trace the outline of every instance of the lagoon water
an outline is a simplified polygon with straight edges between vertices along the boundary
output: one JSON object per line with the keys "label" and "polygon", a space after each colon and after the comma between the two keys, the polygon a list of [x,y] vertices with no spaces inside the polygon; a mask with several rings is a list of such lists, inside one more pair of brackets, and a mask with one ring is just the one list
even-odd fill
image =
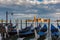
{"label": "lagoon water", "polygon": [[[53,24],[57,29],[57,22],[51,22],[50,25]],[[38,26],[40,24],[42,28],[44,24],[46,24],[48,28],[48,23],[38,23]],[[26,23],[23,23],[22,26],[23,29],[26,28]],[[19,23],[17,28],[21,29],[21,24]],[[27,26],[28,27],[32,24],[34,23],[28,23]],[[35,26],[37,27],[37,22]],[[59,22],[59,24],[60,24],[60,23]],[[14,23],[14,25],[15,25],[15,24]]]}
{"label": "lagoon water", "polygon": [[2,37],[0,33],[0,40],[2,40]]}
{"label": "lagoon water", "polygon": [[16,40],[23,40],[25,38],[19,38]]}

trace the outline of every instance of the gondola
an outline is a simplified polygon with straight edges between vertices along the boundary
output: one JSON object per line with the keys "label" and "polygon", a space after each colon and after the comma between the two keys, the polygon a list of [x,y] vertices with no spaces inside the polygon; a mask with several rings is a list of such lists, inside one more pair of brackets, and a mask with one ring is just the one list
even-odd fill
{"label": "gondola", "polygon": [[40,36],[38,39],[39,40],[39,39],[44,40],[46,38],[47,32],[46,34],[47,30],[47,25],[45,23],[44,25],[37,34]]}
{"label": "gondola", "polygon": [[60,36],[56,34],[59,32],[57,28],[52,24],[51,25],[51,31],[52,35],[56,36]]}
{"label": "gondola", "polygon": [[16,26],[10,26],[12,27],[8,27],[8,33],[10,36],[15,35],[17,34],[17,30],[16,29],[15,30]]}
{"label": "gondola", "polygon": [[31,26],[28,31],[24,31],[20,32],[22,31],[18,32],[20,33],[20,37],[24,37],[33,36],[34,35],[34,31],[36,28],[36,31],[39,27],[39,30],[41,26],[39,25],[38,27],[34,28],[33,27],[31,24],[32,28]]}
{"label": "gondola", "polygon": [[[12,27],[11,21],[10,19],[10,26],[8,27],[9,31],[8,34],[11,35],[16,35],[17,34],[17,30],[16,27],[17,27],[18,23],[16,23],[16,26],[13,26]],[[20,34],[21,33],[27,32],[34,26],[31,24],[32,25],[27,27],[27,20],[26,23],[26,28],[23,29],[22,26],[22,19],[21,22],[21,30],[18,30]]]}
{"label": "gondola", "polygon": [[17,30],[15,28],[17,27],[17,23],[14,27],[12,21],[10,19],[10,23],[7,25],[8,35],[13,36],[11,35],[16,35],[17,34]]}
{"label": "gondola", "polygon": [[23,33],[28,31],[31,30],[32,26],[33,27],[32,23],[31,25],[21,30],[18,31],[21,33]]}
{"label": "gondola", "polygon": [[29,31],[21,33],[19,31],[19,37],[27,37],[35,34],[34,33],[34,32],[30,30]]}
{"label": "gondola", "polygon": [[40,30],[40,32],[38,32],[38,35],[42,36],[46,34],[47,29],[47,25],[45,23],[44,25]]}
{"label": "gondola", "polygon": [[[29,35],[30,34],[34,32],[31,30],[34,30],[30,28],[32,28],[32,25],[24,29],[20,30],[19,29],[19,33],[20,37],[21,37],[27,34]],[[8,31],[8,34],[12,36],[17,34],[17,30],[15,29],[13,28],[15,27],[10,27],[10,31]],[[26,29],[26,30],[25,31],[25,29]]]}
{"label": "gondola", "polygon": [[20,31],[19,33],[20,35],[18,36],[23,37],[27,37],[33,35],[34,35],[34,31],[33,30],[35,29],[28,29],[30,30],[25,31],[27,30],[23,31]]}
{"label": "gondola", "polygon": [[52,23],[51,26],[51,32],[53,33],[54,32],[58,32],[58,30]]}
{"label": "gondola", "polygon": [[[9,35],[13,35],[17,34],[17,30],[16,29],[15,30],[16,26],[11,26],[13,27],[8,27],[9,31],[8,32]],[[20,31],[19,29],[20,34],[21,33],[28,31],[29,27],[30,29],[31,27],[32,26],[28,27]],[[26,30],[25,31],[25,29],[26,29]]]}
{"label": "gondola", "polygon": [[52,40],[56,40],[59,36],[59,32],[57,28],[52,24],[51,25],[51,34]]}

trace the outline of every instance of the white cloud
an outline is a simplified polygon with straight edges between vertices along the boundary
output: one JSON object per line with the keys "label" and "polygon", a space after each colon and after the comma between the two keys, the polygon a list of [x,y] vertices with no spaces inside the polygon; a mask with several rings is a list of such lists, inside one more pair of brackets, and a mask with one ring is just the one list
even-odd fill
{"label": "white cloud", "polygon": [[16,4],[20,5],[23,4],[39,4],[44,3],[42,4],[54,3],[52,4],[59,3],[60,1],[60,0],[49,0],[51,1],[45,0],[41,2],[36,0],[0,0],[0,4]]}
{"label": "white cloud", "polygon": [[38,16],[36,15],[38,14],[24,14],[20,13],[22,14],[19,13],[17,14],[12,15],[16,18],[26,18],[24,17],[30,18],[34,17],[34,15]]}
{"label": "white cloud", "polygon": [[29,3],[35,4],[35,3],[39,4],[39,2],[38,1],[26,0],[0,0],[0,3],[3,4],[19,4],[17,5]]}
{"label": "white cloud", "polygon": [[53,4],[60,3],[60,0],[44,0],[44,2],[42,3],[47,4],[52,3]]}
{"label": "white cloud", "polygon": [[33,12],[37,13],[39,11],[37,10],[30,9],[25,11],[26,12]]}

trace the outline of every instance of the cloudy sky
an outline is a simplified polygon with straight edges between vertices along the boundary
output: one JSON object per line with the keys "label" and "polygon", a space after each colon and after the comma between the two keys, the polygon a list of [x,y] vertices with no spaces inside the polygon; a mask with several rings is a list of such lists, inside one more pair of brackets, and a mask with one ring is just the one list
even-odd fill
{"label": "cloudy sky", "polygon": [[[60,17],[60,0],[0,0],[0,19],[5,19],[5,15],[7,10],[9,13],[9,19],[13,19],[11,18],[16,19],[16,18],[23,19],[27,19],[25,18],[30,19],[31,18],[32,19],[35,14],[37,17],[38,19],[38,17],[43,18],[58,19],[60,19],[57,17]],[[12,11],[14,13],[13,16],[11,15]]]}

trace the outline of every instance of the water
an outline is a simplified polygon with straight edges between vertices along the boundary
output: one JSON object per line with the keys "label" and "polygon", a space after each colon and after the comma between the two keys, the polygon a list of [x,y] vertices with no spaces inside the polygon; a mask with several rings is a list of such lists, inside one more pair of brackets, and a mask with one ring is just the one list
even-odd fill
{"label": "water", "polygon": [[23,40],[25,38],[19,38],[16,40]]}
{"label": "water", "polygon": [[2,40],[2,37],[0,32],[0,40]]}

